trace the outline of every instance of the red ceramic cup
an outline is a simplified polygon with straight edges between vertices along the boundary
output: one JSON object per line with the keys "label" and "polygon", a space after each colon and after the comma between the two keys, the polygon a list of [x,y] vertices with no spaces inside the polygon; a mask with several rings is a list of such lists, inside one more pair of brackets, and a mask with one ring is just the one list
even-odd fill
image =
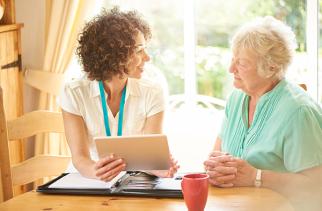
{"label": "red ceramic cup", "polygon": [[188,174],[183,177],[181,184],[181,185],[184,198],[186,205],[189,211],[203,211],[205,207],[207,201],[208,193],[208,181],[209,175],[205,174]]}

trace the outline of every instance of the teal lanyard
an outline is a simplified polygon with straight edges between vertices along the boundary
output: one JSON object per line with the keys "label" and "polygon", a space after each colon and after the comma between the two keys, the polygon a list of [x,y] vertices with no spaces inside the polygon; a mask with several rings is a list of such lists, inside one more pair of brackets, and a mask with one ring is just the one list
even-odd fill
{"label": "teal lanyard", "polygon": [[[102,106],[104,117],[105,131],[107,136],[111,136],[111,133],[108,119],[108,115],[106,99],[104,89],[103,82],[99,80],[99,84],[100,94]],[[126,92],[126,86],[125,86],[122,92],[122,94],[119,111],[118,131],[117,134],[118,136],[122,136],[123,115],[124,111],[125,100]]]}

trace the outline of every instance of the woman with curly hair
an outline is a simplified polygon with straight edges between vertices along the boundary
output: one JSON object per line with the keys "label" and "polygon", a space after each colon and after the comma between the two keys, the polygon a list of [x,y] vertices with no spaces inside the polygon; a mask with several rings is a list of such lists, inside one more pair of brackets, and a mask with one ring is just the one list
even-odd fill
{"label": "woman with curly hair", "polygon": [[[115,156],[98,159],[93,136],[114,136],[148,134],[162,134],[163,113],[165,106],[164,96],[161,88],[151,83],[140,79],[145,63],[151,59],[146,51],[146,43],[151,37],[151,32],[147,23],[134,11],[122,12],[116,7],[109,11],[103,10],[102,13],[87,23],[79,36],[77,54],[86,76],[66,84],[60,96],[60,105],[62,109],[66,136],[72,155],[72,164],[69,168],[69,172],[77,171],[86,177],[109,181],[125,169],[126,163]],[[172,165],[168,171],[157,172],[157,176],[170,177],[176,172],[179,166],[171,157]]]}

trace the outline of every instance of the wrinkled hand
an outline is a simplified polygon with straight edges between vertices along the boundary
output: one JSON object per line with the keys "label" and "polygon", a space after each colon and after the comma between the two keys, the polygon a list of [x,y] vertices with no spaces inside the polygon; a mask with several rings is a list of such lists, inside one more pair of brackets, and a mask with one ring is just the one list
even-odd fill
{"label": "wrinkled hand", "polygon": [[96,177],[100,180],[105,181],[109,181],[113,179],[115,177],[122,171],[124,170],[126,165],[123,159],[120,158],[114,155],[110,155],[103,158],[96,162],[94,166],[95,174]]}
{"label": "wrinkled hand", "polygon": [[235,163],[237,167],[237,173],[235,178],[232,182],[235,187],[252,186],[254,186],[254,182],[256,177],[256,168],[252,166],[246,161],[235,157],[233,163]]}
{"label": "wrinkled hand", "polygon": [[150,173],[158,177],[167,178],[173,177],[176,172],[177,172],[180,167],[178,164],[178,160],[177,162],[172,156],[171,154],[170,157],[170,168],[167,170],[151,170],[146,173]]}
{"label": "wrinkled hand", "polygon": [[213,185],[220,187],[232,187],[235,185],[231,182],[235,179],[237,172],[237,163],[235,162],[233,157],[227,153],[222,152],[218,151],[214,151],[212,152],[211,152],[208,159],[204,162],[205,168],[206,171],[209,176],[209,182]]}

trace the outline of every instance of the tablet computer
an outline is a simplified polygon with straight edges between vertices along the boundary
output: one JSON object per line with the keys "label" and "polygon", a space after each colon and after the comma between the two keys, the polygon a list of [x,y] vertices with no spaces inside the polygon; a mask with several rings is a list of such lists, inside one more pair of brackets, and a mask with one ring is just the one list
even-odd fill
{"label": "tablet computer", "polygon": [[113,154],[124,159],[126,163],[126,170],[136,171],[143,170],[166,170],[170,168],[170,156],[167,138],[166,135],[156,134],[151,135],[131,136],[98,137],[94,137],[99,158],[102,158]]}

